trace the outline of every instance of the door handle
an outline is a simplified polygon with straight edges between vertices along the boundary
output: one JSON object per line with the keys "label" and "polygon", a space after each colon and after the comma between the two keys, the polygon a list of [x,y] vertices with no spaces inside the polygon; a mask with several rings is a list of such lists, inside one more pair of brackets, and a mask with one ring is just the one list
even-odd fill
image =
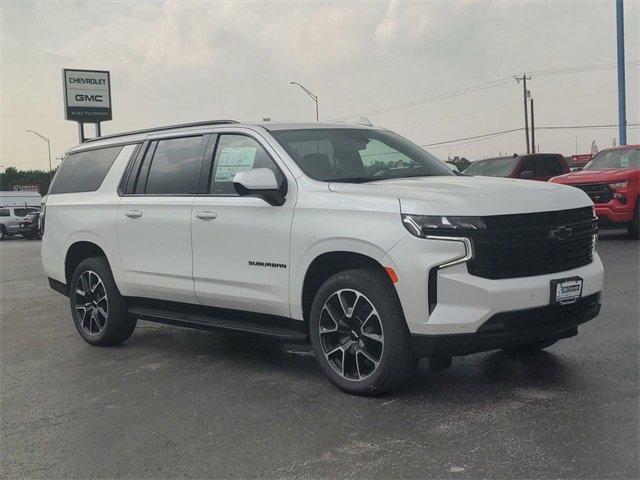
{"label": "door handle", "polygon": [[132,219],[136,219],[142,217],[143,213],[142,211],[138,210],[129,210],[125,212],[125,216]]}
{"label": "door handle", "polygon": [[195,216],[199,219],[204,220],[212,220],[217,218],[217,214],[216,212],[208,211],[203,211],[199,212],[196,212]]}

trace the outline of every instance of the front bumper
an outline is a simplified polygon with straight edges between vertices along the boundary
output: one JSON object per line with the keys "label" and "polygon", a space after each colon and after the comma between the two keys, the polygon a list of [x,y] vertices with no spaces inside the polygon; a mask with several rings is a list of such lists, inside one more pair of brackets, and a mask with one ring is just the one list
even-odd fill
{"label": "front bumper", "polygon": [[498,313],[485,322],[476,333],[440,335],[412,335],[413,352],[419,357],[443,357],[458,356],[498,349],[514,347],[548,338],[562,339],[576,335],[578,326],[596,317],[600,310],[600,292],[581,299],[572,305],[542,307]]}
{"label": "front bumper", "polygon": [[[421,239],[410,235],[394,246],[381,261],[383,265],[393,267],[399,278],[395,285],[410,333],[416,335],[440,336],[449,335],[474,334],[491,318],[500,313],[549,307],[551,294],[551,281],[578,276],[583,280],[582,298],[586,298],[601,291],[603,287],[604,268],[596,252],[590,264],[563,272],[527,277],[494,280],[471,275],[465,263],[435,270],[436,280],[436,292],[429,288],[429,272],[446,261],[464,256],[465,250],[462,243],[451,241]],[[429,303],[431,297],[432,303],[430,310]]]}
{"label": "front bumper", "polygon": [[18,228],[18,232],[21,233],[26,233],[37,232],[38,228],[37,224],[25,224],[21,223]]}
{"label": "front bumper", "polygon": [[635,204],[631,204],[623,205],[613,199],[612,201],[606,204],[595,204],[596,215],[599,221],[599,226],[606,226],[611,224],[628,223],[633,220]]}

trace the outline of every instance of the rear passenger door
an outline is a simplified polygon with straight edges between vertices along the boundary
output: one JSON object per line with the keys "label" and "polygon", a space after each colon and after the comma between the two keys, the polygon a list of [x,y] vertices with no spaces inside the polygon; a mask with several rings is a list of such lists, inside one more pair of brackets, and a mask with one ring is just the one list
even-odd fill
{"label": "rear passenger door", "polygon": [[124,183],[117,219],[117,233],[125,286],[128,295],[191,303],[197,303],[193,285],[191,221],[192,204],[199,190],[200,175],[209,139],[209,134],[191,134],[192,135],[155,138],[145,142],[138,156],[130,168]]}
{"label": "rear passenger door", "polygon": [[[207,169],[207,194],[198,196],[193,206],[192,224],[193,240],[193,271],[196,293],[200,302],[204,305],[276,315],[289,316],[289,251],[290,233],[295,202],[295,181],[284,165],[280,164],[276,152],[258,134],[238,133],[221,133],[218,137],[212,168]],[[286,198],[284,205],[272,206],[262,199],[237,195],[232,182],[235,173],[253,168],[268,168],[273,171]]]}

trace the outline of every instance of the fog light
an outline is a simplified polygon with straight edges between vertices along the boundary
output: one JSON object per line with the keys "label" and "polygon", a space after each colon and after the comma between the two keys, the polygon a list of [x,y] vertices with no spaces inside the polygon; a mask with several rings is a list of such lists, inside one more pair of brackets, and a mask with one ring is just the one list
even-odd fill
{"label": "fog light", "polygon": [[597,249],[598,238],[597,234],[593,234],[592,239],[592,253],[595,254]]}
{"label": "fog light", "polygon": [[627,198],[625,194],[621,193],[614,193],[614,198],[620,202],[621,204],[626,205],[627,201]]}

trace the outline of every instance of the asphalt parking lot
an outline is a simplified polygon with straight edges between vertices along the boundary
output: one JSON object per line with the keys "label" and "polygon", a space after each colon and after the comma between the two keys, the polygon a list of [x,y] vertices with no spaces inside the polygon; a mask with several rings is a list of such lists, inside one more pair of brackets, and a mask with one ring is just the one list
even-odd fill
{"label": "asphalt parking lot", "polygon": [[67,299],[49,289],[40,264],[40,242],[12,239],[0,243],[1,347],[1,477],[8,478],[604,478],[636,478],[640,477],[639,410],[639,283],[640,243],[628,240],[622,232],[601,233],[599,250],[607,270],[602,315],[581,328],[579,335],[534,355],[516,358],[497,352],[454,359],[452,369],[432,374],[424,361],[406,388],[380,399],[358,398],[339,392],[323,377],[308,347],[279,344],[261,339],[200,332],[140,322],[132,338],[120,348],[93,348],[82,341],[72,324]]}

